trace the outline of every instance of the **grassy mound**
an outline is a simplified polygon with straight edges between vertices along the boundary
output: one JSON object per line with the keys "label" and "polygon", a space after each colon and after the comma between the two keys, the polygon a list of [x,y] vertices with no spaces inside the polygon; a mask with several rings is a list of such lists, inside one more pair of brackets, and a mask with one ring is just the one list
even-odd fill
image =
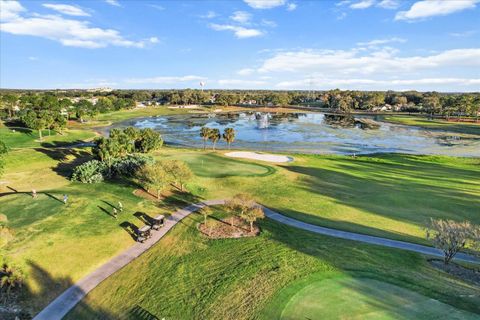
{"label": "grassy mound", "polygon": [[276,309],[278,313],[274,318],[283,319],[402,319],[440,319],[448,315],[448,319],[478,319],[478,315],[455,308],[451,306],[409,290],[400,287],[376,280],[364,278],[335,277],[310,283],[299,290],[290,297],[284,306],[274,304],[269,308]]}

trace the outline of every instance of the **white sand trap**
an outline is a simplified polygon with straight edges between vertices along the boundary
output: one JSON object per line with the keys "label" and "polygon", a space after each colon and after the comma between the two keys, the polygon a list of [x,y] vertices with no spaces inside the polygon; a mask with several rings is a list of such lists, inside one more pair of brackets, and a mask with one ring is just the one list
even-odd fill
{"label": "white sand trap", "polygon": [[289,162],[293,161],[293,158],[286,156],[282,155],[268,154],[262,154],[254,152],[248,152],[244,151],[242,152],[231,152],[225,153],[226,156],[231,157],[240,158],[244,158],[263,161],[278,163],[282,163]]}

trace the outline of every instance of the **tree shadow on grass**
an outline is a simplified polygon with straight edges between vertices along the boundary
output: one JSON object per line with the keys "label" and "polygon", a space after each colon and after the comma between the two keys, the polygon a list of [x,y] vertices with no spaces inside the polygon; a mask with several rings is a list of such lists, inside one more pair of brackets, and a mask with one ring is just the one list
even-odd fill
{"label": "tree shadow on grass", "polygon": [[48,156],[52,159],[58,162],[56,166],[52,170],[61,176],[66,177],[70,177],[74,168],[79,165],[83,163],[92,159],[92,157],[90,153],[86,151],[77,149],[69,148],[44,148],[34,148],[35,151],[40,152]]}
{"label": "tree shadow on grass", "polygon": [[[66,290],[74,285],[73,280],[69,277],[53,277],[50,273],[35,262],[30,261],[27,263],[29,272],[27,277],[35,280],[36,284],[35,289],[28,285],[17,288],[18,294],[13,304],[20,307],[19,310],[5,313],[0,313],[1,318],[7,320],[13,320],[17,317],[22,320],[25,319],[30,319],[44,308]],[[89,305],[82,300],[79,305],[83,309],[87,309],[89,314],[100,314],[105,315],[110,319],[115,318],[106,310],[100,309]],[[77,287],[77,294],[83,295],[84,293],[81,289]]]}
{"label": "tree shadow on grass", "polygon": [[[379,163],[370,160],[343,158],[336,159],[336,169],[327,169],[319,167],[307,167],[295,165],[288,166],[284,169],[303,175],[299,181],[299,187],[313,196],[319,195],[331,198],[334,202],[375,214],[379,216],[423,227],[429,218],[467,219],[478,223],[480,218],[473,215],[473,208],[478,207],[478,195],[474,195],[476,189],[466,190],[457,185],[443,186],[435,182],[444,179],[445,175],[453,175],[463,183],[463,179],[471,180],[476,175],[480,176],[480,171],[454,168],[436,163],[423,163],[414,157],[389,155],[386,160],[402,161],[400,165],[389,163]],[[319,216],[312,212],[307,221],[322,220]],[[279,210],[289,212],[288,207]]]}

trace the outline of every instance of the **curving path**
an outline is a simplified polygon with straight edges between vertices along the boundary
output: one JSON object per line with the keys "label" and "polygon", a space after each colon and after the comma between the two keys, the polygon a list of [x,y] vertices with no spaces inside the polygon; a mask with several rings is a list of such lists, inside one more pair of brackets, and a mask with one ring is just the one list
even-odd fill
{"label": "curving path", "polygon": [[156,243],[171,229],[181,220],[192,213],[206,206],[223,204],[225,200],[210,200],[197,204],[193,204],[177,211],[167,218],[163,226],[160,230],[152,232],[152,237],[147,240],[143,243],[138,243],[127,249],[104,264],[97,269],[80,280],[61,294],[44,309],[34,317],[34,320],[52,320],[61,319],[94,288],[111,275],[125,266],[150,248]]}
{"label": "curving path", "polygon": [[[404,250],[413,251],[419,253],[443,258],[443,253],[441,250],[431,247],[407,242],[372,236],[334,229],[314,225],[297,220],[283,215],[279,213],[264,207],[265,216],[280,223],[320,234],[350,240],[356,241]],[[455,260],[473,263],[480,263],[480,259],[463,253],[459,253],[455,256]]]}
{"label": "curving path", "polygon": [[[125,266],[150,248],[156,243],[171,229],[181,220],[192,213],[197,211],[206,206],[217,205],[224,204],[225,200],[220,199],[218,200],[208,200],[197,204],[193,204],[177,211],[167,218],[163,227],[158,231],[154,231],[152,237],[143,243],[138,243],[127,249],[91,273],[80,280],[74,285],[69,288],[59,296],[37,315],[33,320],[54,320],[61,319],[94,288],[111,275]],[[345,239],[410,251],[438,257],[443,257],[441,250],[426,246],[400,241],[366,235],[317,226],[287,217],[263,206],[266,217],[283,224],[320,234]],[[480,263],[480,259],[461,253],[456,255],[455,260],[476,263]]]}

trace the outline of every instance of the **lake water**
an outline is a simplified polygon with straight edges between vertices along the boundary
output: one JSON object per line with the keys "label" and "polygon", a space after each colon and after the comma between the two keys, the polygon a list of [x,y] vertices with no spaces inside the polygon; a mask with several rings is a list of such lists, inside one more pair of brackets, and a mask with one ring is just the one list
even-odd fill
{"label": "lake water", "polygon": [[[236,114],[196,114],[150,117],[130,120],[114,126],[118,127],[133,126],[140,128],[151,128],[160,131],[166,143],[190,147],[203,147],[203,141],[199,135],[202,126],[217,128],[222,132],[225,127],[233,127],[236,132],[236,138],[231,148],[267,151],[313,153],[358,154],[392,152],[422,154],[436,154],[460,156],[480,156],[480,136],[459,134],[446,131],[430,130],[416,127],[392,124],[370,117],[378,122],[379,127],[374,129],[362,129],[360,125],[348,122],[340,124],[332,120],[330,116],[319,113],[290,113],[286,114],[248,113],[238,113]],[[227,148],[226,144],[222,141],[217,144],[217,148]],[[357,116],[357,120],[362,118]]]}

